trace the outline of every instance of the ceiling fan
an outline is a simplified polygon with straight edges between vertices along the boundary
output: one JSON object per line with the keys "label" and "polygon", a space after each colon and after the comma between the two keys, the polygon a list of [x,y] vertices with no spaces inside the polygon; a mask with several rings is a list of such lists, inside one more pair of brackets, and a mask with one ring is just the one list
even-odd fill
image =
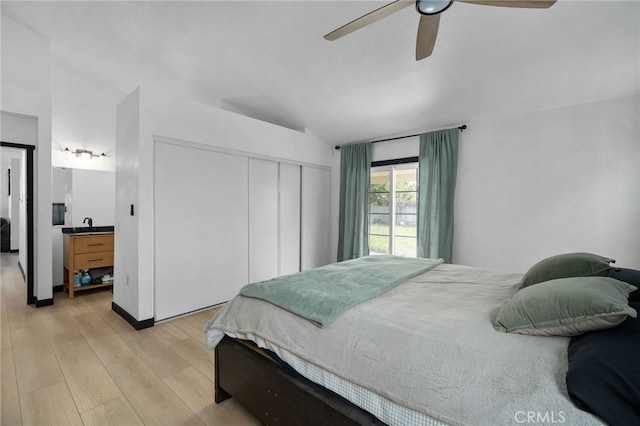
{"label": "ceiling fan", "polygon": [[[342,37],[381,19],[415,3],[416,10],[420,15],[417,38],[416,51],[416,60],[421,60],[431,55],[436,41],[441,13],[451,6],[454,0],[397,0],[354,20],[324,36],[325,39],[332,41]],[[520,8],[549,8],[558,0],[455,0],[459,2],[491,6],[496,6]]]}

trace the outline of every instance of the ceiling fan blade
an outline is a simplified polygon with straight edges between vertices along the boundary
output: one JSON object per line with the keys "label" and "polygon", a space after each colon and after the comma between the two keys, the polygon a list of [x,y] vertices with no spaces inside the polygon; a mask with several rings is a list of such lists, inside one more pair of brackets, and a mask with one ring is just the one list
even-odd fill
{"label": "ceiling fan blade", "polygon": [[416,47],[416,59],[417,61],[425,58],[431,55],[435,45],[439,26],[440,14],[435,15],[421,15],[419,23]]}
{"label": "ceiling fan blade", "polygon": [[454,0],[457,2],[469,3],[473,4],[493,6],[509,7],[520,8],[548,8],[555,4],[557,0]]}
{"label": "ceiling fan blade", "polygon": [[363,27],[379,20],[415,3],[413,0],[399,0],[386,5],[356,19],[324,36],[325,39],[332,41],[351,33]]}

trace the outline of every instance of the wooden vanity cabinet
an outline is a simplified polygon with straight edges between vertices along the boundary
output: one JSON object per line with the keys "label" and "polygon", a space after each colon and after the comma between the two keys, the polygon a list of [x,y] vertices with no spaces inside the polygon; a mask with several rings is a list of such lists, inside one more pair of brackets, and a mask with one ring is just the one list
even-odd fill
{"label": "wooden vanity cabinet", "polygon": [[63,275],[64,273],[63,282],[64,288],[68,293],[69,298],[74,298],[74,292],[95,288],[112,286],[113,282],[98,284],[92,284],[74,287],[74,272],[82,270],[103,267],[113,266],[114,262],[114,233],[107,233],[105,234],[63,234],[63,258],[64,264]]}

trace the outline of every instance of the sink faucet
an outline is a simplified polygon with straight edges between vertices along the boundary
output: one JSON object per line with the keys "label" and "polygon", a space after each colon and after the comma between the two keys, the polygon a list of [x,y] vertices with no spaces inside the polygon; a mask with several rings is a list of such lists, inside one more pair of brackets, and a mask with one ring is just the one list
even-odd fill
{"label": "sink faucet", "polygon": [[88,217],[85,217],[83,221],[83,224],[88,222],[88,226],[91,227],[92,227],[92,218]]}

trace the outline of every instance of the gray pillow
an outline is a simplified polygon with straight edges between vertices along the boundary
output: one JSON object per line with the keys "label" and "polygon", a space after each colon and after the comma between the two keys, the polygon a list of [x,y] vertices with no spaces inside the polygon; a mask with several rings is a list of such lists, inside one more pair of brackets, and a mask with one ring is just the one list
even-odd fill
{"label": "gray pillow", "polygon": [[509,333],[536,335],[574,336],[589,331],[614,327],[630,316],[636,318],[637,312],[628,305],[628,294],[637,288],[624,282],[607,277],[578,277],[552,280],[537,284],[518,291],[508,303],[500,310],[494,323],[496,330]]}
{"label": "gray pillow", "polygon": [[522,289],[531,285],[559,278],[595,276],[607,276],[610,268],[610,264],[616,260],[589,253],[567,253],[546,258],[532,266],[523,277],[520,288]]}

